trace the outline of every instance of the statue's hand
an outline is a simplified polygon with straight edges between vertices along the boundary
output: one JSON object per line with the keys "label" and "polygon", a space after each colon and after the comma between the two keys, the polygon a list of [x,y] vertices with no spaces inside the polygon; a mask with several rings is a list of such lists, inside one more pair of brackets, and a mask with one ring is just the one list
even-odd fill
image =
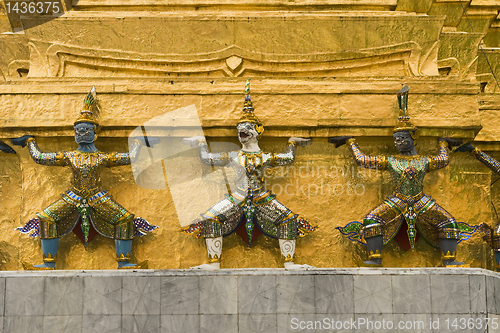
{"label": "statue's hand", "polygon": [[331,143],[335,144],[335,148],[337,148],[345,144],[346,144],[347,140],[351,139],[353,137],[349,136],[339,136],[335,137],[330,137],[328,140],[329,143]]}
{"label": "statue's hand", "polygon": [[160,139],[156,137],[150,137],[146,138],[148,139],[150,147],[152,147],[156,145],[160,142]]}
{"label": "statue's hand", "polygon": [[29,138],[33,138],[33,136],[31,135],[24,135],[24,136],[17,138],[11,139],[11,143],[14,145],[16,145],[20,146],[24,148],[26,146],[26,142]]}
{"label": "statue's hand", "polygon": [[15,154],[16,152],[8,145],[2,141],[0,141],[0,151],[4,152],[5,153],[11,153]]}
{"label": "statue's hand", "polygon": [[447,142],[450,148],[454,147],[455,146],[460,146],[462,144],[462,140],[460,139],[456,139],[445,137],[443,138],[441,138],[437,141],[443,141]]}
{"label": "statue's hand", "polygon": [[198,146],[200,141],[205,140],[205,137],[203,136],[192,136],[194,137],[184,138],[182,139],[182,143],[188,145],[192,147],[196,147]]}
{"label": "statue's hand", "polygon": [[160,139],[156,137],[149,137],[145,136],[147,137],[137,137],[136,139],[140,141],[141,145],[145,146],[152,147],[159,143],[160,141]]}
{"label": "statue's hand", "polygon": [[457,148],[455,151],[462,152],[470,152],[474,150],[475,148],[472,144],[472,143],[468,142],[470,143],[466,143]]}
{"label": "statue's hand", "polygon": [[312,144],[312,139],[310,138],[306,138],[292,137],[287,141],[290,141],[295,142],[298,146],[303,147],[307,146]]}

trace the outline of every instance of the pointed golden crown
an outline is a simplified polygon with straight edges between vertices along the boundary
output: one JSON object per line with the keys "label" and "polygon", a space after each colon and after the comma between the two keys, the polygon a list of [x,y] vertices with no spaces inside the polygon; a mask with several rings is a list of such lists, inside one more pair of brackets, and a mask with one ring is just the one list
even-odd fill
{"label": "pointed golden crown", "polygon": [[245,100],[243,110],[243,114],[240,119],[238,123],[243,123],[247,122],[252,123],[256,125],[256,130],[259,134],[259,139],[264,131],[264,127],[261,121],[255,116],[250,94],[250,79],[247,79],[245,86]]}
{"label": "pointed golden crown", "polygon": [[399,112],[398,119],[399,125],[395,127],[393,131],[394,133],[402,131],[406,131],[410,133],[411,137],[415,140],[417,138],[417,134],[418,128],[413,125],[410,121],[410,118],[407,112],[408,110],[408,96],[409,88],[406,84],[397,94],[399,107]]}
{"label": "pointed golden crown", "polygon": [[84,102],[83,108],[74,124],[75,125],[79,123],[85,123],[83,122],[91,123],[97,126],[99,126],[99,124],[92,110],[95,105],[96,105],[97,101],[95,86],[93,86],[87,96],[85,97]]}

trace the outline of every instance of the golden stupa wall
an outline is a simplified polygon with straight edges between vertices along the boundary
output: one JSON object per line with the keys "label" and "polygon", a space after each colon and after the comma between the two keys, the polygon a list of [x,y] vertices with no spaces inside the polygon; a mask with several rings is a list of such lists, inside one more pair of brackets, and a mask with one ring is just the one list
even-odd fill
{"label": "golden stupa wall", "polygon": [[[188,105],[195,105],[208,141],[238,143],[235,127],[243,105],[245,80],[251,78],[252,99],[256,114],[266,125],[260,148],[277,153],[285,149],[288,136],[313,137],[313,145],[298,149],[294,165],[275,169],[268,173],[268,187],[291,209],[320,227],[317,231],[297,241],[296,262],[321,267],[352,267],[365,257],[364,247],[349,241],[334,228],[359,220],[393,190],[388,174],[356,167],[346,146],[336,149],[326,141],[329,136],[354,135],[365,152],[372,154],[395,154],[392,132],[398,113],[396,93],[405,83],[410,86],[409,108],[413,123],[422,129],[417,148],[420,154],[435,154],[437,138],[447,136],[477,141],[480,147],[500,159],[499,88],[484,57],[485,53],[498,79],[500,70],[498,1],[465,1],[469,22],[463,14],[460,2],[392,0],[334,1],[228,1],[164,2],[83,0],[60,3],[65,15],[57,17],[19,17],[0,12],[0,81],[0,135],[3,140],[27,134],[35,135],[40,148],[46,152],[76,149],[72,127],[87,91],[95,84],[100,103],[100,122],[103,128],[95,145],[102,151],[126,151],[130,132],[153,118]],[[1,210],[0,257],[2,270],[22,270],[21,262],[42,262],[40,241],[14,231],[69,188],[71,172],[68,168],[35,165],[24,148],[15,147],[17,155],[0,153],[0,204]],[[151,234],[135,240],[133,250],[136,261],[149,260],[149,268],[162,269],[185,268],[206,262],[205,241],[181,233],[178,215],[169,190],[144,189],[136,184],[130,165],[106,170],[102,175],[103,186],[126,209],[160,227]],[[448,168],[428,173],[424,190],[459,220],[470,224],[497,223],[491,202],[500,208],[500,185],[489,185],[498,177],[467,153],[453,153]],[[114,241],[98,236],[86,249],[72,232],[61,239],[57,269],[115,269]],[[283,267],[277,240],[261,237],[250,249],[235,233],[224,239],[223,268]],[[420,240],[413,251],[404,252],[393,242],[385,248],[384,265],[399,267],[436,266],[440,264],[440,252]],[[493,268],[492,252],[477,234],[459,246],[458,258],[476,267]],[[170,160],[169,168],[180,169],[199,160],[195,150],[180,158]],[[196,196],[196,188],[186,185],[186,198],[208,206],[209,199]],[[170,131],[168,141],[180,145],[184,131]]]}

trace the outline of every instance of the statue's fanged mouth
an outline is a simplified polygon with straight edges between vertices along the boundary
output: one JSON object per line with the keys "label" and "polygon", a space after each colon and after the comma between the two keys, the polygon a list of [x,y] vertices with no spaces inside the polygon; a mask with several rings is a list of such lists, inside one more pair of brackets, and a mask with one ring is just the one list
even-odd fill
{"label": "statue's fanged mouth", "polygon": [[239,137],[243,139],[248,138],[250,135],[244,132],[239,132]]}

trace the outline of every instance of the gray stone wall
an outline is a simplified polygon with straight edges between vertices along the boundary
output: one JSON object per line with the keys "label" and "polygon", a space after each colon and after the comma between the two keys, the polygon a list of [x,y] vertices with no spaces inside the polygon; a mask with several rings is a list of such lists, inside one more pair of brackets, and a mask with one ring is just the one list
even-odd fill
{"label": "gray stone wall", "polygon": [[0,272],[0,331],[12,333],[57,332],[99,333],[108,332],[207,332],[264,332],[268,333],[301,332],[500,332],[500,274],[481,269],[416,268],[412,269],[317,269],[306,271],[288,271],[276,269],[252,269],[207,271],[185,270],[9,272]]}

